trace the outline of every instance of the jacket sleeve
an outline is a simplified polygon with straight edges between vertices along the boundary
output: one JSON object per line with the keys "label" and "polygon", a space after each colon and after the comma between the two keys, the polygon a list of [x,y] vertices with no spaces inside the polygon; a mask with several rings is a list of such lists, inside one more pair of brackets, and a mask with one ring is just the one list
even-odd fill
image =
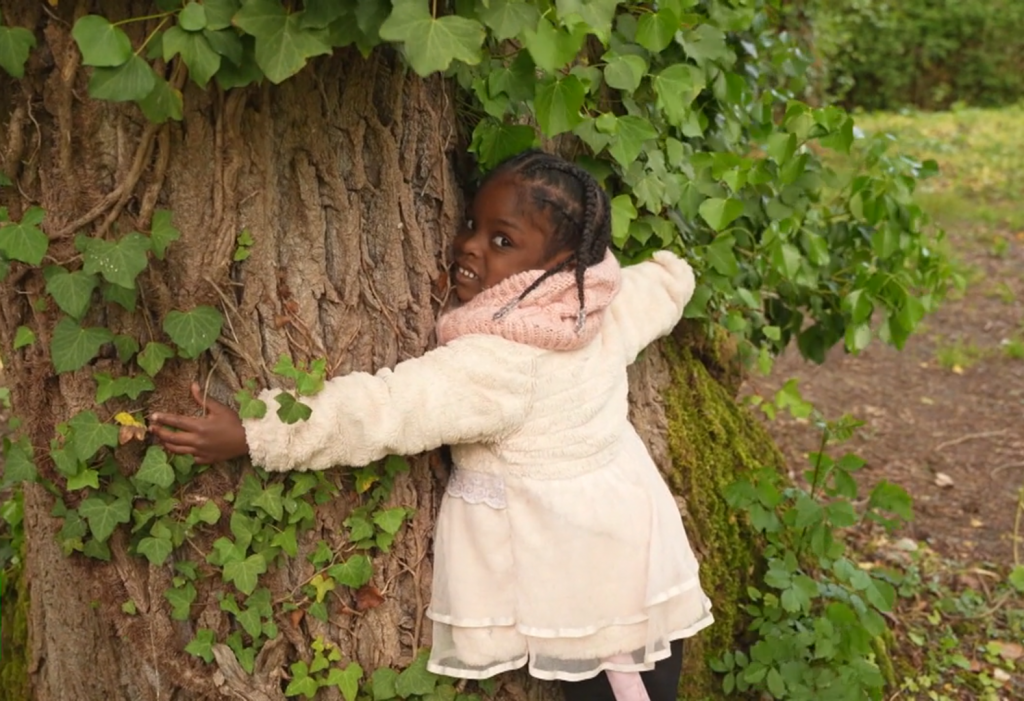
{"label": "jacket sleeve", "polygon": [[375,373],[354,373],[330,380],[319,394],[300,399],[313,410],[308,420],[287,425],[276,416],[278,390],[265,390],[260,397],[267,405],[266,417],[244,421],[252,461],[270,471],[319,470],[337,465],[362,466],[390,454],[411,455],[448,444],[483,442],[507,435],[522,425],[533,399],[533,350],[492,336],[465,336],[423,355]]}
{"label": "jacket sleeve", "polygon": [[650,343],[672,331],[681,318],[686,305],[693,295],[695,283],[692,269],[686,261],[667,251],[659,251],[648,261],[624,268],[621,288],[608,309],[611,330],[621,341],[628,364],[632,363],[640,352]]}

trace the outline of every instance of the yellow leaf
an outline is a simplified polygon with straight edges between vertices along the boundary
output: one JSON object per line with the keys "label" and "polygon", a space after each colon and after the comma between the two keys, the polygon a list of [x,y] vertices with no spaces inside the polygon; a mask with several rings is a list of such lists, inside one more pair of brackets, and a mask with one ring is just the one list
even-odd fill
{"label": "yellow leaf", "polygon": [[134,416],[127,412],[120,412],[114,416],[114,420],[119,424],[123,426],[138,427],[145,427],[145,424],[134,418]]}
{"label": "yellow leaf", "polygon": [[953,365],[951,369],[953,373],[960,375],[962,375],[964,372],[963,368],[959,365]]}

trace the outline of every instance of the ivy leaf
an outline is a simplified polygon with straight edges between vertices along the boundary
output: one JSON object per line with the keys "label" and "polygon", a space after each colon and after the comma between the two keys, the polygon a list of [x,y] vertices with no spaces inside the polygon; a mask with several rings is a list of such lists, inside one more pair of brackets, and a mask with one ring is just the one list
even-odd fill
{"label": "ivy leaf", "polygon": [[181,234],[179,230],[173,226],[171,212],[164,210],[156,210],[153,215],[151,234],[151,245],[153,253],[159,260],[163,260],[167,249],[170,244],[180,239]]}
{"label": "ivy leaf", "polygon": [[395,684],[399,673],[394,669],[383,667],[376,668],[371,676],[371,690],[373,697],[373,701],[389,701],[397,697],[397,692],[395,689]]}
{"label": "ivy leaf", "polygon": [[628,239],[629,226],[631,222],[637,218],[638,213],[631,197],[627,193],[614,197],[611,202],[612,236],[615,245],[620,247],[624,245]]}
{"label": "ivy leaf", "polygon": [[77,20],[72,30],[72,35],[76,42],[82,55],[83,65],[98,67],[116,67],[126,63],[133,55],[131,41],[124,31],[114,26],[104,17],[96,15],[86,15]]}
{"label": "ivy leaf", "polygon": [[416,658],[411,665],[401,672],[395,682],[395,689],[400,697],[405,698],[430,694],[438,683],[438,677],[427,670],[427,660],[429,655],[428,651],[422,651]]}
{"label": "ivy leaf", "polygon": [[388,41],[403,42],[405,54],[413,70],[422,77],[447,69],[454,59],[469,65],[476,65],[482,56],[480,50],[486,33],[484,27],[476,20],[454,15],[449,15],[436,18],[432,16],[427,0],[395,0],[392,12],[379,29],[380,37]]}
{"label": "ivy leaf", "polygon": [[1008,577],[1009,583],[1019,592],[1024,593],[1024,565],[1016,565]]}
{"label": "ivy leaf", "polygon": [[25,481],[36,482],[38,475],[32,456],[32,447],[25,438],[15,443],[5,439],[2,443],[4,447],[3,455],[5,463],[0,486],[5,486]]}
{"label": "ivy leaf", "polygon": [[678,127],[682,127],[686,120],[690,105],[705,87],[705,80],[703,72],[695,66],[687,64],[675,64],[663,70],[654,77],[652,83],[657,96],[656,104],[662,111],[671,125]]}
{"label": "ivy leaf", "polygon": [[477,13],[481,21],[492,30],[492,34],[496,40],[501,41],[515,37],[524,29],[530,27],[536,27],[537,23],[540,18],[540,12],[535,6],[521,0],[491,0],[488,6],[481,6],[477,8]]}
{"label": "ivy leaf", "polygon": [[16,350],[35,343],[36,339],[35,333],[28,326],[19,326],[16,331],[12,349]]}
{"label": "ivy leaf", "polygon": [[535,102],[535,108],[538,121],[545,135],[549,137],[571,130],[583,120],[580,114],[585,95],[585,88],[576,76],[570,75],[547,81],[538,87]]}
{"label": "ivy leaf", "polygon": [[80,320],[90,306],[92,294],[98,285],[97,276],[81,271],[70,272],[60,266],[49,266],[43,271],[46,279],[46,290],[53,298],[60,309],[76,320]]}
{"label": "ivy leaf", "polygon": [[281,392],[275,398],[279,405],[279,407],[276,413],[280,420],[287,424],[293,424],[299,421],[303,421],[308,420],[312,413],[311,408],[307,405],[300,402],[293,396],[286,392]]}
{"label": "ivy leaf", "polygon": [[252,501],[252,505],[262,509],[276,521],[280,520],[283,516],[283,502],[282,493],[284,485],[279,483],[270,486],[263,490],[259,496]]}
{"label": "ivy leaf", "polygon": [[716,198],[708,198],[699,207],[700,216],[716,231],[721,231],[743,213],[743,205],[739,200]]}
{"label": "ivy leaf", "polygon": [[166,360],[174,356],[174,351],[168,346],[164,344],[156,342],[149,342],[141,353],[139,353],[136,359],[137,364],[151,377],[155,377],[162,368]]}
{"label": "ivy leaf", "polygon": [[213,50],[222,57],[227,59],[237,67],[241,66],[245,53],[243,41],[237,32],[232,29],[214,31],[204,30],[203,35]]}
{"label": "ivy leaf", "polygon": [[648,70],[647,62],[640,56],[629,54],[621,56],[617,55],[610,57],[606,56],[608,62],[604,69],[605,82],[610,87],[632,93],[639,87]]}
{"label": "ivy leaf", "polygon": [[93,496],[83,501],[78,510],[81,516],[87,520],[90,530],[97,541],[104,543],[110,536],[118,524],[129,523],[131,515],[131,502],[125,498],[118,498],[108,503],[98,496]]}
{"label": "ivy leaf", "polygon": [[346,15],[347,9],[343,3],[336,0],[306,0],[303,4],[304,9],[302,26],[305,28],[309,27],[321,29],[326,28],[332,23]]}
{"label": "ivy leaf", "polygon": [[[123,334],[119,334],[114,336],[113,343],[118,352],[118,357],[122,364],[127,363],[139,350],[139,346],[138,342],[134,337]],[[137,392],[134,398],[138,396]]]}
{"label": "ivy leaf", "polygon": [[67,479],[67,490],[72,491],[79,490],[88,487],[95,489],[99,489],[99,475],[96,470],[87,468],[83,470],[76,475],[72,476]]}
{"label": "ivy leaf", "polygon": [[257,553],[241,561],[231,561],[225,564],[223,570],[223,581],[232,582],[239,591],[248,595],[255,590],[259,575],[267,571],[267,564],[263,555]]}
{"label": "ivy leaf", "polygon": [[19,27],[7,27],[0,25],[0,65],[12,78],[20,79],[24,77],[24,67],[30,52],[36,45],[35,35],[29,30]]}
{"label": "ivy leaf", "polygon": [[335,686],[340,690],[346,701],[355,701],[359,688],[359,682],[363,675],[363,669],[358,663],[353,662],[348,665],[344,671],[335,667],[330,670],[326,679],[323,685],[330,686]]}
{"label": "ivy leaf", "polygon": [[[201,629],[196,632],[196,637],[186,645],[185,651],[190,654],[199,657],[207,664],[211,663],[214,659],[212,648],[215,641],[215,636],[213,631],[208,629]],[[188,616],[186,613],[186,617],[177,619],[178,620],[187,620]]]}
{"label": "ivy leaf", "polygon": [[337,564],[327,569],[327,574],[339,583],[352,589],[356,589],[369,582],[372,576],[372,563],[366,555],[357,554],[342,563]]}
{"label": "ivy leaf", "polygon": [[169,82],[162,77],[157,75],[152,89],[146,97],[139,101],[139,106],[148,120],[153,123],[162,124],[169,119],[177,121],[181,120],[183,116],[183,102],[181,92],[171,86]]}
{"label": "ivy leaf", "polygon": [[272,547],[280,547],[288,556],[293,558],[297,556],[297,543],[296,528],[293,524],[273,536],[270,543]]}
{"label": "ivy leaf", "polygon": [[227,29],[232,27],[232,19],[238,11],[240,7],[239,0],[204,0],[207,24],[206,29],[215,31]]}
{"label": "ivy leaf", "polygon": [[716,237],[706,249],[706,257],[717,272],[728,277],[735,277],[740,271],[734,250],[735,244],[735,237],[730,234]]}
{"label": "ivy leaf", "polygon": [[151,243],[148,238],[136,232],[131,232],[120,240],[113,242],[101,239],[90,239],[83,254],[84,265],[83,270],[90,274],[99,273],[109,282],[124,288],[135,288],[135,279],[148,263],[147,253],[151,250]]}
{"label": "ivy leaf", "polygon": [[219,336],[223,325],[223,317],[217,309],[206,305],[201,305],[188,312],[174,310],[168,313],[164,320],[163,329],[181,350],[183,357],[190,358],[195,358],[212,346]]}
{"label": "ivy leaf", "polygon": [[537,145],[537,135],[532,127],[524,125],[499,123],[492,119],[484,119],[479,122],[474,130],[473,141],[469,150],[477,154],[479,162],[484,169],[490,169],[512,156]]}
{"label": "ivy leaf", "polygon": [[680,25],[679,19],[675,12],[664,8],[656,12],[643,15],[637,23],[636,42],[654,53],[659,53],[666,49],[672,41]]}
{"label": "ivy leaf", "polygon": [[193,1],[187,3],[178,16],[178,23],[181,29],[190,32],[198,32],[206,28],[208,24],[206,10],[202,4]]}
{"label": "ivy leaf", "polygon": [[[164,596],[171,605],[172,609],[171,615],[171,619],[183,621],[188,620],[190,616],[191,605],[195,599],[197,594],[195,587],[191,582],[186,582],[185,586],[169,589],[164,592]],[[201,630],[197,636],[197,640],[204,631]],[[205,631],[209,633],[212,642],[212,631]],[[193,654],[200,654],[187,649],[185,649]]]}
{"label": "ivy leaf", "polygon": [[115,425],[100,422],[95,413],[91,411],[83,411],[75,415],[68,423],[73,432],[73,438],[76,456],[83,462],[90,460],[102,447],[116,447],[118,443],[118,429]]}
{"label": "ivy leaf", "polygon": [[582,20],[601,41],[606,44],[611,30],[618,4],[617,0],[557,0],[556,6],[559,18],[567,25],[572,25],[576,19]]}
{"label": "ivy leaf", "polygon": [[230,61],[226,62],[222,61],[221,68],[216,77],[218,83],[222,89],[226,90],[246,86],[261,81],[264,76],[263,72],[257,64],[255,56],[255,38],[246,34],[240,38],[243,52],[240,62],[236,65]]}
{"label": "ivy leaf", "polygon": [[136,549],[139,554],[146,557],[152,565],[159,566],[164,563],[173,550],[173,545],[169,538],[144,537],[139,543]]}
{"label": "ivy leaf", "polygon": [[134,288],[127,288],[111,283],[107,281],[103,281],[101,285],[101,292],[104,301],[118,305],[127,311],[134,312],[137,302],[137,290]]}
{"label": "ivy leaf", "polygon": [[166,453],[161,447],[155,446],[149,446],[135,478],[137,481],[156,485],[163,488],[170,487],[174,482],[175,477],[173,468],[170,464]]}
{"label": "ivy leaf", "polygon": [[45,255],[49,245],[49,238],[37,227],[42,221],[45,213],[41,208],[33,206],[26,211],[20,223],[16,224],[11,223],[0,226],[0,252],[9,259],[21,261],[33,266],[38,266]]}
{"label": "ivy leaf", "polygon": [[163,34],[163,54],[165,61],[169,61],[176,55],[180,55],[189,70],[190,77],[201,88],[205,88],[210,79],[219,70],[221,62],[221,56],[212,48],[204,35],[197,32],[187,31],[180,27],[171,27]]}
{"label": "ivy leaf", "polygon": [[578,26],[571,32],[558,28],[545,18],[541,18],[535,30],[528,29],[523,31],[524,44],[537,66],[541,68],[548,73],[554,73],[558,71],[574,59],[581,49],[587,34],[585,27]]}
{"label": "ivy leaf", "polygon": [[88,85],[89,95],[95,99],[119,102],[144,100],[154,88],[157,77],[152,68],[146,60],[133,54],[128,61],[114,68],[95,68]]}
{"label": "ivy leaf", "polygon": [[247,389],[243,389],[235,394],[235,398],[239,405],[239,416],[243,419],[259,419],[265,416],[267,408],[266,403],[252,395],[251,391]]}
{"label": "ivy leaf", "polygon": [[279,0],[247,0],[233,19],[233,24],[255,37],[255,58],[259,67],[271,82],[278,84],[303,68],[310,57],[331,52],[331,48],[315,31],[303,27],[301,14],[288,14]]}
{"label": "ivy leaf", "polygon": [[408,513],[406,509],[402,507],[397,507],[380,511],[374,514],[373,522],[388,534],[395,535],[401,527]]}
{"label": "ivy leaf", "polygon": [[695,28],[683,32],[681,42],[687,54],[699,64],[702,65],[710,61],[717,61],[729,66],[735,62],[735,53],[726,45],[725,34],[718,28],[706,23],[702,23]]}
{"label": "ivy leaf", "polygon": [[628,167],[640,154],[646,141],[657,138],[658,132],[647,119],[631,115],[627,115],[617,118],[617,127],[615,132],[617,136],[609,147],[609,153],[624,167]]}
{"label": "ivy leaf", "polygon": [[134,401],[142,392],[153,391],[155,387],[149,377],[144,376],[134,377],[124,377],[113,378],[107,373],[97,373],[93,376],[97,383],[96,403],[101,404],[114,397],[126,396]]}

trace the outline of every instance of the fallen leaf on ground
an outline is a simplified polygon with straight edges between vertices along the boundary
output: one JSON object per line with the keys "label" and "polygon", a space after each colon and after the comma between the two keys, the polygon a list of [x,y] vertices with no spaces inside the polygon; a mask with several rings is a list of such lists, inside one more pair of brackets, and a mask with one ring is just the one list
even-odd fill
{"label": "fallen leaf on ground", "polygon": [[954,486],[954,481],[948,474],[940,472],[936,472],[934,483],[938,486],[944,488],[949,488]]}
{"label": "fallen leaf on ground", "polygon": [[1018,643],[1006,641],[992,641],[988,646],[1006,660],[1014,661],[1024,656],[1024,646]]}

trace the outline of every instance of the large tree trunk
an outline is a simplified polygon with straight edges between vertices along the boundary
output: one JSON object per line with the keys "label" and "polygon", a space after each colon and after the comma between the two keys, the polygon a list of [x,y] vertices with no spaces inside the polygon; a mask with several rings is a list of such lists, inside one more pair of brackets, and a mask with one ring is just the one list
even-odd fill
{"label": "large tree trunk", "polygon": [[[136,109],[85,99],[87,76],[68,30],[74,18],[66,2],[51,10],[29,0],[1,0],[5,23],[34,28],[42,41],[20,82],[0,73],[0,167],[18,186],[0,191],[0,201],[16,220],[31,203],[45,208],[51,256],[62,263],[74,259],[74,235],[106,236],[149,228],[154,208],[171,210],[183,237],[139,278],[141,314],[127,314],[108,304],[90,313],[90,322],[146,341],[156,337],[165,312],[209,303],[222,309],[228,321],[213,354],[197,362],[178,361],[158,376],[156,392],[125,409],[192,411],[185,389],[193,378],[208,383],[211,395],[227,400],[247,377],[273,384],[270,369],[282,352],[298,359],[326,357],[332,374],[377,369],[420,354],[431,346],[433,321],[441,302],[447,244],[459,221],[462,196],[452,163],[460,148],[453,94],[441,79],[422,80],[405,72],[396,56],[381,50],[365,61],[357,53],[339,52],[282,84],[225,93],[185,87],[185,120],[159,127],[148,124]],[[27,547],[28,643],[24,664],[35,700],[283,699],[281,673],[321,635],[366,669],[405,666],[430,639],[424,611],[429,598],[431,532],[447,469],[438,454],[413,460],[411,472],[398,480],[391,501],[416,510],[390,553],[374,558],[374,583],[384,594],[383,604],[357,615],[335,604],[329,624],[280,616],[281,638],[261,655],[251,676],[219,657],[219,673],[182,651],[200,624],[225,635],[231,624],[214,597],[217,581],[206,582],[189,623],[172,622],[163,593],[170,585],[171,571],[127,554],[125,534],[114,534],[111,563],[64,555],[55,537],[62,523],[51,515],[55,498],[38,484],[25,487]],[[735,386],[701,334],[680,330],[675,339],[648,353],[633,373],[634,418],[680,497],[688,528],[705,563],[705,581],[720,623],[688,650],[689,696],[709,693],[702,653],[722,649],[733,640],[736,596],[752,563],[750,538],[726,511],[717,489],[737,470],[778,459],[754,420],[735,406]],[[42,272],[16,265],[0,292],[0,341],[16,413],[24,419],[43,477],[58,477],[46,455],[57,424],[83,409],[95,409],[93,371],[117,372],[117,358],[102,358],[77,373],[56,376],[46,350],[58,311],[32,304],[44,296]],[[344,495],[318,508],[316,529],[301,540],[307,551],[321,539],[342,548],[341,524],[355,502]],[[306,583],[314,569],[301,555],[262,577],[277,597]],[[188,494],[216,500],[239,486],[240,469],[222,466],[203,474]],[[557,688],[512,675],[501,684],[501,698],[557,699]],[[237,235],[247,228],[255,241],[250,258],[233,263]],[[12,352],[14,330],[22,324],[36,331],[38,343]],[[121,611],[128,599],[138,606],[136,616]]]}

